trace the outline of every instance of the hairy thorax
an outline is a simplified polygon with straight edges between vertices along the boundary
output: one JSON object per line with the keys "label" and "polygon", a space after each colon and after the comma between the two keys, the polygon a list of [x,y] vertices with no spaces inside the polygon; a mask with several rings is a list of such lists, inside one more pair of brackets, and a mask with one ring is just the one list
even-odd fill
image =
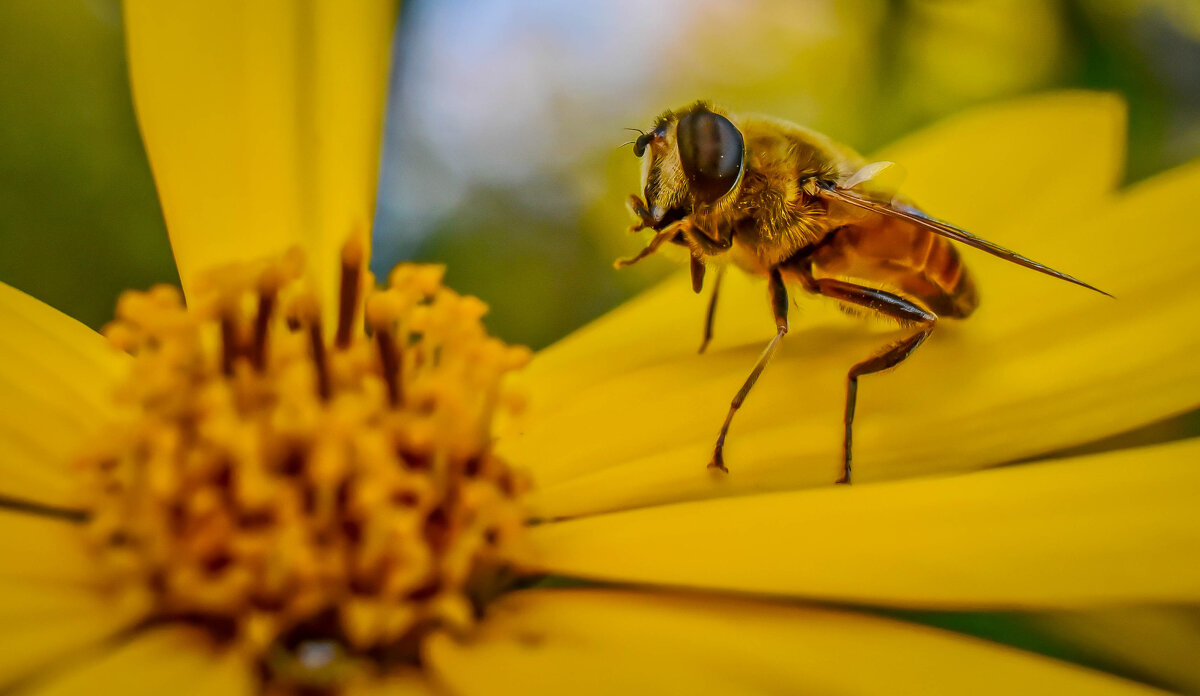
{"label": "hairy thorax", "polygon": [[745,124],[747,161],[737,198],[737,209],[730,222],[733,227],[735,246],[743,250],[733,258],[738,265],[759,272],[781,263],[798,252],[819,242],[842,222],[830,217],[823,201],[806,189],[806,182],[819,178],[839,180],[849,175],[851,171],[845,171],[847,159],[844,154],[835,152],[835,146],[814,133],[794,128],[782,133],[778,128],[767,128],[768,122],[750,121]]}

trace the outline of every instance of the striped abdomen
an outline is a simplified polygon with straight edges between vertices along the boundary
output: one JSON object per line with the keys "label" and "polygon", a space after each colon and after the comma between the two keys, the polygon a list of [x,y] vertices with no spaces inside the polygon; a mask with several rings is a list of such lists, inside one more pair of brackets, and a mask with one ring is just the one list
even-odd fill
{"label": "striped abdomen", "polygon": [[895,291],[904,296],[917,300],[940,317],[963,318],[969,316],[978,304],[978,295],[974,284],[953,243],[924,229],[897,220],[879,219],[867,224],[853,224],[838,229],[811,255],[813,276],[818,277],[835,277]]}

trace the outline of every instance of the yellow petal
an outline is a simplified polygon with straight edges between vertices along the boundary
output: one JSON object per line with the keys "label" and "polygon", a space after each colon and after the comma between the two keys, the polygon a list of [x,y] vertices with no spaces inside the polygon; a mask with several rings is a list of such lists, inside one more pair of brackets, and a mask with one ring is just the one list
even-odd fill
{"label": "yellow petal", "polygon": [[1128,673],[1146,677],[1182,693],[1200,693],[1200,665],[1194,657],[1200,653],[1200,619],[1194,607],[1130,607],[1102,611],[1080,612],[1060,612],[1032,617],[1032,623],[1039,629],[1067,642],[1074,648],[1110,665],[1121,667]]}
{"label": "yellow petal", "polygon": [[55,505],[68,505],[72,491],[67,466],[82,444],[103,424],[110,412],[110,392],[124,370],[127,357],[111,348],[101,336],[68,316],[0,282],[0,453],[0,495]]}
{"label": "yellow petal", "polygon": [[[1106,197],[1119,183],[1123,173],[1126,135],[1125,105],[1119,96],[1098,92],[1072,91],[1029,96],[957,114],[899,141],[872,158],[893,161],[908,170],[901,192],[936,216],[1003,243],[1053,266],[1055,261],[1069,267],[1073,257],[1043,258],[1039,230],[1027,223],[1072,214]],[[969,261],[981,258],[972,254]]]}
{"label": "yellow petal", "polygon": [[0,689],[56,669],[59,664],[106,642],[133,623],[127,615],[109,612],[93,606],[92,610],[73,615],[38,616],[18,624],[5,622],[0,637]]}
{"label": "yellow petal", "polygon": [[386,678],[375,681],[353,684],[346,687],[340,692],[345,696],[443,696],[445,692],[439,691],[432,686],[424,675],[415,671],[408,673],[392,674]]}
{"label": "yellow petal", "polygon": [[166,693],[175,696],[237,696],[257,693],[251,667],[231,655],[222,655],[214,651],[204,637],[189,629],[160,629],[137,635],[126,643],[108,646],[81,660],[64,665],[58,672],[39,682],[27,692],[32,696],[74,696],[78,694],[120,694],[124,696],[159,696]]}
{"label": "yellow petal", "polygon": [[0,508],[0,581],[33,581],[84,585],[93,575],[96,566],[87,551],[81,525],[76,522]]}
{"label": "yellow petal", "polygon": [[103,595],[72,586],[44,585],[0,580],[0,689],[53,668],[61,661],[101,644],[136,623],[142,616],[140,609],[124,605],[114,605]]}
{"label": "yellow petal", "polygon": [[115,602],[92,582],[95,567],[92,559],[85,555],[78,525],[61,520],[4,511],[0,513],[0,691],[7,685],[57,667],[59,663],[101,644],[142,619],[147,608],[136,600]]}
{"label": "yellow petal", "polygon": [[[1116,295],[1115,301],[1005,263],[979,269],[984,303],[966,322],[942,322],[931,339],[897,370],[861,379],[855,432],[855,482],[978,467],[1030,457],[1134,428],[1194,408],[1200,401],[1200,322],[1200,235],[1200,211],[1189,201],[1200,185],[1200,164],[1191,164],[1144,182],[1101,207],[1094,216],[1058,227],[1044,245],[1073,255],[1072,270]],[[831,317],[826,306],[793,313],[795,328],[734,421],[725,455],[732,474],[714,477],[704,468],[728,403],[772,330],[761,286],[732,273],[726,280],[725,319],[718,322],[719,341],[704,357],[682,353],[677,327],[650,328],[660,318],[671,318],[688,290],[682,282],[657,290],[623,309],[571,349],[583,375],[591,370],[581,353],[586,342],[619,356],[642,348],[655,354],[654,364],[632,366],[558,394],[562,382],[571,381],[557,355],[555,367],[535,373],[531,413],[524,433],[509,434],[505,454],[535,468],[541,487],[534,504],[542,515],[558,517],[666,501],[827,484],[838,478],[846,369],[897,335],[849,318]],[[675,355],[659,354],[659,344],[672,344]],[[605,432],[603,449],[588,433]]]}
{"label": "yellow petal", "polygon": [[938,630],[855,613],[709,597],[684,597],[602,590],[524,591],[505,600],[487,617],[481,637],[463,645],[443,636],[431,641],[427,656],[436,675],[459,694],[767,693],[842,694],[872,693],[971,694],[1054,693],[1156,693],[1146,687],[1049,659]]}
{"label": "yellow petal", "polygon": [[85,553],[80,527],[74,522],[0,510],[0,692],[8,685],[43,674],[105,643],[144,618],[149,610],[144,600],[129,596],[118,598],[106,594],[95,580],[95,561]]}
{"label": "yellow petal", "polygon": [[928,607],[1059,608],[1141,603],[1200,602],[1200,514],[1195,495],[1200,489],[1200,439],[1180,443],[946,477],[863,486],[768,494],[656,507],[542,525],[531,530],[546,572],[593,579],[798,596],[881,605]]}
{"label": "yellow petal", "polygon": [[124,4],[127,44],[137,114],[161,200],[183,286],[190,294],[198,274],[209,266],[277,254],[298,243],[308,251],[310,267],[331,302],[339,248],[351,233],[369,233],[372,223],[391,40],[396,13],[394,0],[298,3],[287,0],[248,3],[237,0],[212,0],[162,3],[155,0],[129,0]]}

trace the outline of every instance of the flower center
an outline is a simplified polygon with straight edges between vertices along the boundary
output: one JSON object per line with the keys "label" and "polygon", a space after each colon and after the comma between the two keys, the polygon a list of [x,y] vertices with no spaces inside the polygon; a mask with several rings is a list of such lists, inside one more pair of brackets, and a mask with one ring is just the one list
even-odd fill
{"label": "flower center", "polygon": [[491,420],[497,411],[517,408],[516,400],[501,388],[501,377],[527,360],[527,349],[509,347],[487,335],[480,321],[486,305],[441,286],[441,267],[401,265],[391,273],[386,288],[369,292],[362,245],[353,241],[344,248],[337,323],[326,332],[313,292],[303,283],[303,255],[221,269],[208,277],[198,301],[186,309],[174,287],[125,294],[106,333],[112,342],[134,355],[131,376],[117,397],[124,415],[84,459],[89,538],[114,586],[150,595],[154,621],[192,623],[254,655],[269,681],[305,683],[339,679],[346,662],[376,666],[415,661],[421,638],[435,630],[465,630],[525,555],[521,495],[527,480],[490,451]]}

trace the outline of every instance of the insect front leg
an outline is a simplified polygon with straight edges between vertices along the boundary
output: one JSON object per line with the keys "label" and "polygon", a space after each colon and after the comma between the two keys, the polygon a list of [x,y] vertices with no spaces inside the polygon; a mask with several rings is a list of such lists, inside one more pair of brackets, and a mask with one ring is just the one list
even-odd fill
{"label": "insect front leg", "polygon": [[684,228],[691,225],[687,220],[679,220],[658,231],[648,244],[636,256],[617,260],[613,266],[618,269],[634,264],[656,252],[665,242],[670,241],[682,232]]}
{"label": "insect front leg", "polygon": [[768,289],[778,333],[767,345],[745,382],[733,399],[728,413],[719,433],[712,459],[708,465],[709,468],[716,468],[728,473],[723,458],[723,447],[733,416],[741,406],[761,374],[775,353],[781,340],[788,330],[787,312],[788,308],[788,296],[779,270],[776,266],[769,271]]}
{"label": "insect front leg", "polygon": [[909,335],[884,347],[873,355],[851,367],[847,374],[844,422],[843,475],[836,483],[849,484],[851,479],[852,457],[852,428],[855,414],[858,380],[860,376],[879,372],[898,365],[915,351],[932,332],[937,319],[936,315],[905,298],[888,292],[832,279],[815,280],[810,277],[805,279],[806,288],[818,294],[861,307],[895,320],[904,326],[910,326],[914,329]]}
{"label": "insect front leg", "polygon": [[628,229],[631,234],[647,228],[652,228],[654,224],[654,220],[652,215],[645,204],[638,195],[630,195],[627,201],[627,208],[638,220],[639,221]]}

